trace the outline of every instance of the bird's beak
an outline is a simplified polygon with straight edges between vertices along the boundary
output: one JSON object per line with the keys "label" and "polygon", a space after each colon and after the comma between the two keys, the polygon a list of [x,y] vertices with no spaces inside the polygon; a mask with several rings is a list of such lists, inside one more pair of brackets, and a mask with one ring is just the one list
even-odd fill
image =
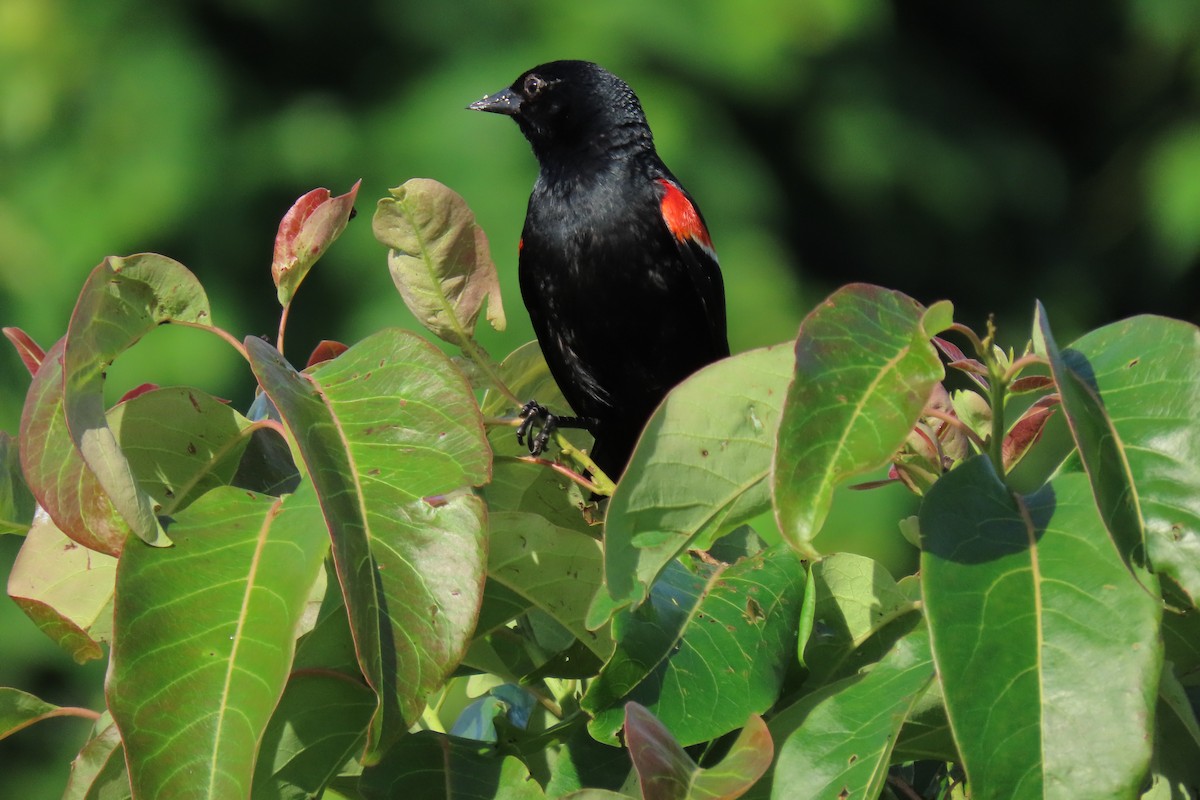
{"label": "bird's beak", "polygon": [[522,98],[509,87],[499,92],[487,96],[469,105],[467,109],[514,116],[518,114],[521,106]]}

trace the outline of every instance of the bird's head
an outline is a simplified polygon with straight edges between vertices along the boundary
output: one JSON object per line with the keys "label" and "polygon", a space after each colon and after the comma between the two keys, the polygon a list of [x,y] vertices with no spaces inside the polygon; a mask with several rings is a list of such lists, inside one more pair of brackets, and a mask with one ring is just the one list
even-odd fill
{"label": "bird's head", "polygon": [[596,64],[584,61],[555,61],[530,69],[517,78],[511,86],[468,105],[469,109],[512,116],[541,161],[558,154],[582,150],[603,150],[612,145],[632,141],[650,142],[650,133],[638,98],[624,81]]}

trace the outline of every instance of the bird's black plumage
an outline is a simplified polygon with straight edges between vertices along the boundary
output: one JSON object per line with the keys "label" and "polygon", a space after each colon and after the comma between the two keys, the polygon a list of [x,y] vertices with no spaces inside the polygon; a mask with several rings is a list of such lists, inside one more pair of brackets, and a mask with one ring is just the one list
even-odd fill
{"label": "bird's black plumage", "polygon": [[551,372],[574,412],[585,419],[596,440],[591,457],[613,479],[621,475],[644,425],[668,391],[698,368],[729,354],[722,277],[705,224],[695,203],[659,158],[639,100],[626,83],[597,65],[581,61],[558,61],[538,66],[521,75],[509,88],[472,104],[470,108],[512,116],[529,142],[541,168],[529,201],[521,242],[519,273],[521,293]]}

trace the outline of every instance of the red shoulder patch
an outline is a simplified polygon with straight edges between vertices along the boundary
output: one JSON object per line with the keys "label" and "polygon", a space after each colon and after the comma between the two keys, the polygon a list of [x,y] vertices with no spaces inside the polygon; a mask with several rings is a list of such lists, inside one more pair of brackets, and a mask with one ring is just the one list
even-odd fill
{"label": "red shoulder patch", "polygon": [[692,239],[709,249],[713,248],[711,239],[696,209],[680,188],[669,180],[661,178],[657,181],[663,186],[665,191],[661,204],[663,218],[669,230],[681,242]]}

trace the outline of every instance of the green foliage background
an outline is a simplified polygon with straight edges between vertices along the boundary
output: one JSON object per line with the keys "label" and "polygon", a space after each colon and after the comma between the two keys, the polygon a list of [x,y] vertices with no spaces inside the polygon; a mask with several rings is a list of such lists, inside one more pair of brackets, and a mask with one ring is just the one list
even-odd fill
{"label": "green foliage background", "polygon": [[[62,334],[82,279],[106,255],[153,250],[183,261],[205,282],[219,325],[238,333],[271,333],[278,313],[268,269],[275,226],[295,198],[317,185],[343,193],[361,176],[360,213],[300,292],[289,329],[288,355],[296,362],[323,337],[351,342],[405,317],[367,222],[375,199],[410,176],[436,177],[466,197],[491,240],[509,310],[509,330],[483,339],[498,356],[532,337],[515,285],[516,243],[536,165],[514,125],[463,108],[538,62],[564,57],[594,59],[626,78],[642,96],[664,158],[702,204],[726,271],[734,351],[789,339],[808,308],[836,285],[860,279],[903,290],[924,303],[950,297],[963,321],[975,325],[995,310],[1007,341],[1021,345],[1035,296],[1053,311],[1061,338],[1135,312],[1156,312],[1200,322],[1200,6],[1192,0],[1069,0],[1051,5],[995,0],[969,4],[870,0],[554,3],[550,0],[301,4],[264,0],[197,0],[167,4],[135,0],[0,0],[0,324],[21,326],[47,347]],[[158,330],[112,369],[108,388],[115,396],[143,380],[195,384],[246,407],[251,384],[236,357],[194,331]],[[0,603],[0,685],[19,686],[55,702],[97,705],[81,687],[100,685],[95,666],[76,669],[8,602]],[[65,780],[64,762],[84,738],[78,722],[54,721],[0,743],[0,797],[57,797]],[[12,350],[0,347],[0,429],[15,431],[27,378]],[[0,539],[0,561],[9,565],[20,541]]]}

